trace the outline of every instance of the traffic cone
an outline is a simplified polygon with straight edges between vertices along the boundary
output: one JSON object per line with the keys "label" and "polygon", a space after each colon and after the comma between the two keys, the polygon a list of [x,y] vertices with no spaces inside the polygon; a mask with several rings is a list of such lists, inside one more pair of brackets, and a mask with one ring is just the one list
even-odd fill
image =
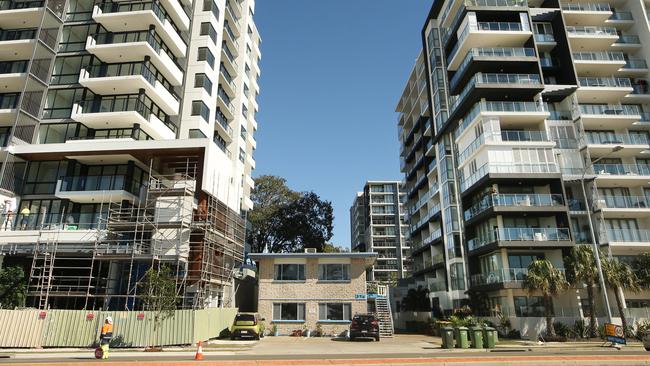
{"label": "traffic cone", "polygon": [[199,341],[198,344],[197,351],[195,355],[195,360],[202,360],[204,359],[202,345],[202,341]]}

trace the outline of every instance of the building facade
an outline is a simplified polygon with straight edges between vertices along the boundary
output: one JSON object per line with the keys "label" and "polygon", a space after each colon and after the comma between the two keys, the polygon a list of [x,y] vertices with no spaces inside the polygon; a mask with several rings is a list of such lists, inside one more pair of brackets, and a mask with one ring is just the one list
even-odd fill
{"label": "building facade", "polygon": [[253,185],[255,139],[260,51],[260,38],[253,19],[255,4],[253,0],[209,0],[198,2],[183,0],[122,1],[57,0],[17,1],[5,1],[0,8],[0,81],[4,93],[0,95],[1,167],[0,196],[4,208],[0,238],[0,266],[21,265],[28,279],[28,305],[40,308],[135,309],[142,305],[138,290],[147,270],[168,267],[179,289],[179,307],[186,308],[232,305],[232,283],[243,257],[246,212],[253,207],[249,196]]}
{"label": "building facade", "polygon": [[258,263],[259,292],[258,299],[258,313],[271,326],[275,326],[280,334],[289,335],[295,330],[307,329],[314,332],[319,326],[326,335],[337,335],[348,330],[351,319],[356,314],[364,314],[368,312],[366,285],[366,269],[376,261],[376,253],[252,253],[249,257]]}
{"label": "building facade", "polygon": [[394,181],[370,181],[365,184],[363,192],[358,192],[350,209],[351,247],[352,252],[374,252],[378,255],[376,264],[368,270],[367,281],[393,281],[408,277],[410,266],[410,250],[406,234],[408,228],[404,221],[403,201],[405,194],[401,188],[402,183]]}
{"label": "building facade", "polygon": [[[573,246],[592,243],[587,215],[590,209],[595,237],[607,254],[627,262],[650,249],[648,212],[650,192],[647,152],[650,148],[648,113],[650,109],[650,91],[647,86],[650,33],[645,2],[637,0],[617,2],[506,0],[434,1],[422,31],[422,49],[397,107],[402,169],[406,177],[406,210],[412,213],[409,219],[415,280],[429,289],[433,307],[450,310],[469,303],[484,316],[499,313],[520,317],[541,316],[542,301],[538,294],[530,295],[520,288],[530,262],[544,257],[563,270],[563,259]],[[574,290],[554,300],[555,314],[580,315],[582,290]],[[626,305],[633,314],[635,308],[649,306],[650,293],[625,293]]]}

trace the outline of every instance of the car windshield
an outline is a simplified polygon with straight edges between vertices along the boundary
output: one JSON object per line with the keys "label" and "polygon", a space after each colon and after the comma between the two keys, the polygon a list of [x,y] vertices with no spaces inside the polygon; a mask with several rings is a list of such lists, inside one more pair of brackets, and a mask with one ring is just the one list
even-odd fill
{"label": "car windshield", "polygon": [[235,322],[238,323],[255,322],[255,316],[251,314],[238,314],[235,319]]}
{"label": "car windshield", "polygon": [[364,321],[370,320],[370,321],[374,320],[374,316],[368,315],[364,316],[355,316],[353,320]]}

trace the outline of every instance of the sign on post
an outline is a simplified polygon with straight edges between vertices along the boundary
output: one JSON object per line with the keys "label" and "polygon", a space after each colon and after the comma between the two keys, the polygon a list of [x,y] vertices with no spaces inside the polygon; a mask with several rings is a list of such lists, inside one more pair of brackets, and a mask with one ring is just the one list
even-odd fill
{"label": "sign on post", "polygon": [[626,344],[625,336],[624,332],[623,327],[618,325],[609,323],[605,323],[604,328],[604,332],[607,340],[613,343],[622,344]]}

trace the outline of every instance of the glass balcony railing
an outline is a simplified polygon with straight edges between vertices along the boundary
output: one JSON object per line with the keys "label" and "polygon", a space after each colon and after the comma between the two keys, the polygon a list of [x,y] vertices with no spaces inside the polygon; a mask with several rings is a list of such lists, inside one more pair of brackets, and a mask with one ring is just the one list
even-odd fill
{"label": "glass balcony railing", "polygon": [[0,0],[0,10],[26,9],[44,7],[44,0],[31,1],[27,1],[5,0]]}
{"label": "glass balcony railing", "polygon": [[551,120],[572,120],[570,111],[549,111],[550,115],[548,119]]}
{"label": "glass balcony railing", "polygon": [[489,133],[484,133],[476,139],[458,155],[459,164],[461,164],[474,152],[486,142],[518,142],[541,141],[550,141],[545,131],[514,131],[502,130],[501,132]]}
{"label": "glass balcony railing", "polygon": [[[503,268],[471,276],[471,286],[476,286],[509,283],[522,283],[525,279],[528,273],[528,268]],[[564,274],[565,270],[563,269],[558,269]]]}
{"label": "glass balcony railing", "polygon": [[624,134],[605,134],[591,133],[587,132],[585,136],[587,144],[594,144],[617,145],[625,144],[630,145],[649,145],[650,143],[646,135]]}
{"label": "glass balcony railing", "polygon": [[610,16],[609,20],[613,20],[631,21],[633,20],[633,17],[631,13],[629,12],[620,12],[616,11]]}
{"label": "glass balcony railing", "polygon": [[91,140],[120,139],[147,140],[153,140],[153,138],[139,128],[120,128],[118,129],[96,129],[92,130],[92,134],[88,134],[79,136],[75,136],[66,138],[66,141]]}
{"label": "glass balcony railing", "polygon": [[536,33],[535,32],[534,37],[537,42],[544,43],[551,43],[555,42],[555,39],[553,34],[540,33]]}
{"label": "glass balcony railing", "polygon": [[151,10],[162,23],[166,20],[170,23],[179,36],[182,36],[181,32],[171,17],[161,4],[157,1],[136,1],[134,2],[108,2],[97,6],[99,6],[103,13],[116,13],[138,11]]}
{"label": "glass balcony railing", "polygon": [[614,43],[623,44],[640,44],[640,40],[639,36],[635,35],[619,35],[619,39]]}
{"label": "glass balcony railing", "polygon": [[558,242],[570,240],[569,229],[567,228],[500,228],[495,230],[485,237],[477,238],[468,240],[468,247],[470,251],[477,249],[481,247],[497,241],[556,241]]}
{"label": "glass balcony railing", "polygon": [[598,105],[580,104],[579,107],[580,113],[584,115],[601,115],[624,116],[636,116],[641,114],[641,112],[637,106],[631,105],[609,106],[611,105]]}
{"label": "glass balcony railing", "polygon": [[578,80],[580,86],[585,87],[628,87],[628,88],[632,86],[631,80],[629,78],[609,77],[579,77]]}
{"label": "glass balcony railing", "polygon": [[455,138],[458,138],[462,133],[472,122],[479,113],[484,112],[501,112],[505,113],[516,112],[523,113],[530,112],[532,113],[545,112],[545,106],[546,105],[534,102],[515,102],[493,101],[479,101],[472,108],[462,119],[455,133]]}
{"label": "glass balcony railing", "polygon": [[606,229],[606,236],[609,242],[650,242],[650,230],[619,229]]}
{"label": "glass balcony railing", "polygon": [[625,69],[646,69],[648,68],[647,63],[645,60],[641,59],[628,59],[623,67]]}
{"label": "glass balcony railing", "polygon": [[475,172],[466,178],[464,176],[461,182],[461,190],[464,191],[470,187],[475,183],[488,174],[497,174],[501,173],[506,174],[534,174],[559,173],[559,169],[556,163],[552,162],[546,163],[520,163],[515,162],[511,163],[487,163],[482,166]]}
{"label": "glass balcony railing", "polygon": [[36,36],[36,29],[20,29],[16,30],[0,30],[0,41],[10,41],[21,40],[34,39]]}
{"label": "glass balcony railing", "polygon": [[66,176],[61,178],[61,182],[60,191],[64,192],[81,191],[98,191],[121,190],[127,190],[127,183],[126,175],[88,175],[84,176]]}
{"label": "glass balcony railing", "polygon": [[28,61],[24,60],[18,61],[6,61],[0,62],[0,74],[19,73],[25,73],[27,70]]}
{"label": "glass balcony railing", "polygon": [[155,88],[157,80],[178,102],[180,99],[176,93],[175,93],[171,84],[152,64],[147,64],[144,62],[128,62],[126,63],[120,63],[90,66],[88,69],[89,76],[94,78],[109,77],[132,76],[138,75],[143,76],[146,81]]}
{"label": "glass balcony railing", "polygon": [[485,84],[496,84],[501,85],[505,84],[518,85],[536,85],[541,84],[540,78],[538,74],[512,74],[490,73],[480,73],[475,74],[458,95],[452,98],[449,109],[453,111],[455,110],[475,86]]}
{"label": "glass balcony railing", "polygon": [[488,7],[528,7],[528,0],[465,0],[465,6]]}
{"label": "glass balcony railing", "polygon": [[645,176],[650,175],[650,166],[643,165],[627,164],[604,164],[598,163],[593,165],[593,173],[601,175],[643,175]]}
{"label": "glass balcony railing", "polygon": [[176,66],[182,69],[179,64],[177,59],[159,35],[152,31],[130,31],[126,32],[116,32],[100,33],[93,35],[97,45],[112,44],[126,43],[145,42],[151,46],[157,53],[163,52],[174,62]]}
{"label": "glass balcony railing", "polygon": [[650,93],[650,90],[647,82],[643,82],[645,83],[633,83],[632,86],[633,89],[632,94],[642,95],[646,95]]}
{"label": "glass balcony railing", "polygon": [[643,196],[611,196],[605,195],[599,197],[596,201],[600,208],[621,208],[642,209],[646,209],[650,208],[650,198]]}
{"label": "glass balcony railing", "polygon": [[493,194],[484,197],[482,200],[476,203],[469,209],[464,212],[465,220],[469,220],[484,211],[492,207],[548,207],[561,206],[565,203],[561,194]]}
{"label": "glass balcony railing", "polygon": [[0,93],[0,110],[7,109],[16,109],[20,94],[21,93]]}
{"label": "glass balcony railing", "polygon": [[478,30],[483,31],[524,31],[522,24],[518,22],[477,22]]}
{"label": "glass balcony railing", "polygon": [[598,36],[618,36],[616,28],[610,27],[586,26],[567,26],[566,28],[567,32],[571,35],[577,35]]}
{"label": "glass balcony railing", "polygon": [[460,77],[475,57],[493,57],[501,59],[501,58],[516,57],[535,57],[535,51],[533,48],[513,47],[511,48],[472,48],[468,53],[458,68],[457,72],[455,73],[450,82],[451,85],[455,85]]}
{"label": "glass balcony railing", "polygon": [[625,56],[623,52],[574,52],[573,55],[574,60],[579,61],[625,61]]}
{"label": "glass balcony railing", "polygon": [[605,4],[593,3],[577,3],[573,4],[571,3],[561,4],[561,9],[567,11],[574,11],[597,12],[610,12],[611,8],[609,4],[603,3]]}

